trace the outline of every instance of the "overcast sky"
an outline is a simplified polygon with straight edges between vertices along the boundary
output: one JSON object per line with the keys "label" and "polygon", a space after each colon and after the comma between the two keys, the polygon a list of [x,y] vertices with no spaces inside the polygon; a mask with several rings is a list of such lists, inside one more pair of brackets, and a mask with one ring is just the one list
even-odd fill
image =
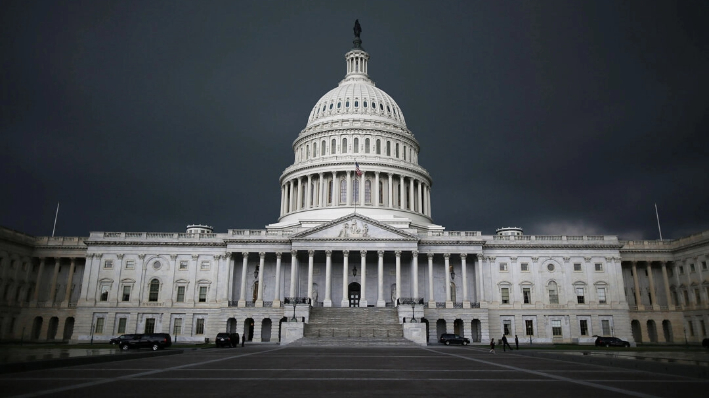
{"label": "overcast sky", "polygon": [[0,225],[34,235],[51,235],[57,202],[61,202],[56,235],[87,236],[90,231],[183,231],[189,223],[207,223],[221,233],[230,228],[261,228],[278,220],[280,201],[279,175],[293,160],[292,142],[304,127],[313,105],[345,76],[344,54],[351,48],[354,19],[361,21],[363,46],[370,53],[369,76],[398,103],[421,148],[419,162],[433,177],[432,210],[434,221],[450,230],[478,230],[491,235],[498,226],[520,226],[529,234],[614,234],[626,239],[658,239],[654,202],[658,205],[664,238],[675,238],[709,229],[709,96],[709,2],[705,1],[366,1],[224,1],[5,1],[0,4]]}

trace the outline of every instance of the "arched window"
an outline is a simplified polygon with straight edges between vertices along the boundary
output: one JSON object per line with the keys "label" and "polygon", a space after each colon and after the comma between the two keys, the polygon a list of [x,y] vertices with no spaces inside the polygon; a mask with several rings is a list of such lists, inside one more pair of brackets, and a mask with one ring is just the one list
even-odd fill
{"label": "arched window", "polygon": [[406,154],[407,150],[406,146],[404,144],[403,149],[403,160],[406,160],[407,158]]}
{"label": "arched window", "polygon": [[308,159],[309,159],[310,152],[309,145],[306,145],[305,156],[306,161]]}
{"label": "arched window", "polygon": [[354,138],[353,143],[353,152],[355,153],[359,153],[359,142],[358,138]]}
{"label": "arched window", "polygon": [[380,103],[380,110],[383,111],[384,110],[383,106],[384,105]]}
{"label": "arched window", "polygon": [[386,156],[391,156],[391,142],[389,141],[387,141],[386,146]]}
{"label": "arched window", "polygon": [[311,183],[310,192],[310,202],[314,207],[315,203],[315,190],[316,188],[315,183]]}
{"label": "arched window", "polygon": [[367,108],[367,101],[364,101],[363,104],[364,108]]}
{"label": "arched window", "polygon": [[321,145],[321,154],[322,156],[326,155],[326,141],[324,140],[322,140]]}
{"label": "arched window", "polygon": [[376,145],[376,153],[377,155],[381,155],[381,141],[378,139],[377,138]]}
{"label": "arched window", "polygon": [[383,204],[383,183],[381,180],[379,183],[379,204]]}
{"label": "arched window", "polygon": [[374,102],[372,102],[372,106],[373,110],[376,110],[376,103]]}
{"label": "arched window", "polygon": [[371,139],[367,138],[365,140],[365,153],[370,153],[370,140]]}
{"label": "arched window", "polygon": [[549,303],[552,304],[558,304],[559,302],[558,289],[556,282],[552,281],[550,282],[549,282],[547,286],[547,290],[549,295]]}
{"label": "arched window", "polygon": [[329,107],[329,109],[332,109],[333,108],[333,104],[331,103]]}
{"label": "arched window", "polygon": [[328,186],[328,203],[332,203],[333,192],[333,188],[334,180],[330,180]]}
{"label": "arched window", "polygon": [[399,145],[397,142],[395,146],[395,151],[396,157],[398,160],[399,156]]}
{"label": "arched window", "polygon": [[346,101],[346,106],[348,109],[350,105],[349,101]]}
{"label": "arched window", "polygon": [[333,156],[336,152],[336,140],[334,139],[332,139],[331,144],[330,152]]}
{"label": "arched window", "polygon": [[355,107],[358,107],[358,101],[355,101]]}
{"label": "arched window", "polygon": [[314,142],[313,145],[313,157],[317,157],[318,154],[317,149],[317,143]]}
{"label": "arched window", "polygon": [[365,203],[367,204],[371,204],[371,180],[367,179],[365,182]]}
{"label": "arched window", "polygon": [[353,203],[358,203],[359,197],[359,180],[360,179],[356,178],[352,180],[353,187],[352,185],[352,190],[353,196],[352,194]]}
{"label": "arched window", "polygon": [[341,102],[338,102],[337,107],[338,109],[341,108]]}
{"label": "arched window", "polygon": [[301,191],[300,206],[298,206],[302,209],[305,205],[306,191],[307,183],[305,182],[301,184]]}
{"label": "arched window", "polygon": [[160,287],[160,282],[156,279],[154,279],[150,282],[149,287],[149,301],[152,302],[157,302],[158,300],[159,291]]}
{"label": "arched window", "polygon": [[347,186],[346,181],[345,179],[341,179],[340,184],[340,203],[346,203],[347,195]]}
{"label": "arched window", "polygon": [[341,153],[347,153],[347,138],[343,138],[342,143]]}

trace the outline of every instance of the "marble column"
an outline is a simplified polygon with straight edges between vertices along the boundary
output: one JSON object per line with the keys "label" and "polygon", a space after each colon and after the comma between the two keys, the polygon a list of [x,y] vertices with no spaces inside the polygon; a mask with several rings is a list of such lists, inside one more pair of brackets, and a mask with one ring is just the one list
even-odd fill
{"label": "marble column", "polygon": [[406,191],[405,186],[405,180],[403,175],[399,175],[399,191],[400,195],[399,196],[400,201],[399,208],[403,210],[404,209],[406,208],[405,195]]}
{"label": "marble column", "polygon": [[648,274],[650,294],[650,298],[652,302],[651,305],[652,308],[658,310],[659,308],[659,304],[658,304],[655,292],[655,288],[654,279],[652,273],[652,266],[651,268],[652,261],[647,261],[646,264],[646,269]]}
{"label": "marble column", "polygon": [[643,307],[641,299],[641,294],[638,280],[637,269],[637,261],[632,261],[631,260],[634,285],[634,291],[637,308],[639,310],[643,309]]}
{"label": "marble column", "polygon": [[315,306],[317,303],[312,302],[313,290],[313,272],[314,254],[314,250],[308,250],[308,267],[307,290],[307,296],[311,301],[311,305]]}
{"label": "marble column", "polygon": [[[359,183],[359,193],[358,204],[363,207],[365,203],[364,198],[365,197],[364,192],[365,173],[363,172],[361,176],[358,177]],[[370,191],[370,198],[371,196],[371,189]]]}
{"label": "marble column", "polygon": [[484,299],[483,300],[484,295],[483,274],[483,257],[482,253],[476,253],[477,264],[476,265],[476,297],[477,303],[482,303]]}
{"label": "marble column", "polygon": [[391,208],[393,207],[393,188],[392,173],[387,173],[388,175],[388,196],[387,200],[388,204],[388,207]]}
{"label": "marble column", "polygon": [[409,210],[413,212],[415,211],[415,207],[414,186],[414,179],[410,177],[409,180],[409,205],[407,206],[407,210]]}
{"label": "marble column", "polygon": [[667,266],[667,261],[661,261],[663,278],[664,285],[667,305],[670,310],[674,310],[674,303],[672,302],[671,295],[670,286],[667,271],[666,264]]}
{"label": "marble column", "polygon": [[[396,282],[395,299],[398,300],[401,296],[401,251],[395,251],[396,261]],[[392,304],[396,305],[396,301]]]}
{"label": "marble column", "polygon": [[324,307],[332,307],[331,292],[331,255],[332,251],[327,249],[326,254],[326,263],[325,282],[326,282],[325,289],[325,296],[323,304]]}
{"label": "marble column", "polygon": [[463,298],[463,308],[470,308],[470,301],[468,295],[467,267],[466,261],[467,257],[467,253],[460,253],[461,263],[462,280],[463,288],[462,286]]}
{"label": "marble column", "polygon": [[343,261],[342,282],[342,292],[341,307],[349,307],[348,284],[348,266],[347,261],[344,260],[348,255],[349,251],[343,251]]}
{"label": "marble column", "polygon": [[377,251],[378,257],[378,288],[377,307],[385,307],[384,293],[383,284],[383,261],[384,251],[382,250]]}
{"label": "marble column", "polygon": [[290,282],[290,289],[289,294],[291,298],[296,297],[296,279],[297,271],[296,273],[297,257],[297,251],[292,249],[291,254],[291,259]]}
{"label": "marble column", "polygon": [[360,303],[360,307],[367,307],[368,304],[366,298],[366,258],[367,250],[360,250],[361,258],[361,290]]}
{"label": "marble column", "polygon": [[275,281],[274,296],[273,300],[272,307],[280,308],[280,304],[281,300],[280,295],[280,278],[281,270],[282,252],[276,252],[276,270]]}
{"label": "marble column", "polygon": [[436,303],[434,295],[433,272],[433,263],[434,253],[427,253],[428,261],[428,272],[429,278],[428,276],[429,292],[429,299],[428,303],[430,308],[436,308]]}
{"label": "marble column", "polygon": [[56,286],[59,270],[61,266],[61,260],[60,256],[55,258],[55,263],[54,270],[51,281],[49,297],[47,301],[50,303],[54,303],[54,301],[56,294]]}
{"label": "marble column", "polygon": [[293,212],[294,210],[294,200],[293,202],[294,196],[294,181],[292,178],[290,181],[290,188],[288,194],[288,212]]}
{"label": "marble column", "polygon": [[249,252],[242,252],[243,261],[242,264],[241,282],[240,287],[240,296],[238,304],[238,307],[246,307],[246,279],[248,262],[248,258]]}
{"label": "marble column", "polygon": [[77,258],[73,257],[71,259],[69,272],[67,280],[67,283],[65,291],[65,295],[64,300],[62,304],[63,307],[67,307],[70,301],[71,297],[71,288],[73,284],[72,282],[75,269],[76,259]]}
{"label": "marble column", "polygon": [[346,172],[347,176],[346,183],[347,184],[345,192],[346,192],[346,206],[351,206],[352,202],[352,186],[351,175],[351,171]]}
{"label": "marble column", "polygon": [[[45,263],[45,259],[44,257],[40,257],[40,263],[35,285],[35,289],[33,293],[33,297],[32,301],[36,304],[37,302],[39,297],[40,287],[41,278],[43,273]],[[87,290],[91,287],[87,286]],[[99,263],[99,268],[100,266],[100,261]]]}
{"label": "marble column", "polygon": [[417,188],[417,196],[416,194],[417,200],[417,212],[422,214],[424,213],[422,203],[423,205],[422,198],[422,181],[418,181]]}
{"label": "marble column", "polygon": [[257,295],[257,299],[255,303],[255,307],[263,307],[263,276],[265,272],[264,266],[265,260],[265,252],[259,252],[259,263],[258,282]]}
{"label": "marble column", "polygon": [[375,180],[374,193],[374,197],[372,200],[372,205],[376,207],[380,205],[379,199],[381,194],[380,192],[379,181],[379,176],[380,172],[379,171],[375,171]]}
{"label": "marble column", "polygon": [[449,270],[450,264],[449,262],[450,254],[445,252],[444,257],[445,262],[444,263],[445,269],[444,267],[445,282],[446,304],[446,308],[453,308],[453,303],[451,297],[451,293],[450,286],[451,282],[450,277],[450,272]]}
{"label": "marble column", "polygon": [[412,280],[413,280],[412,298],[416,299],[419,295],[418,288],[418,256],[419,252],[415,250],[413,251],[412,252],[412,270],[413,276]]}
{"label": "marble column", "polygon": [[318,200],[317,207],[320,208],[324,207],[324,190],[325,192],[324,185],[324,178],[323,180],[324,174],[325,173],[321,172],[318,179],[319,185],[318,196]]}
{"label": "marble column", "polygon": [[313,207],[312,198],[313,198],[312,185],[312,175],[308,173],[307,178],[306,196],[305,203],[305,209],[309,209]]}
{"label": "marble column", "polygon": [[339,182],[337,178],[337,172],[333,170],[332,175],[332,180],[333,180],[331,196],[332,196],[331,206],[337,206],[338,203],[339,205]]}

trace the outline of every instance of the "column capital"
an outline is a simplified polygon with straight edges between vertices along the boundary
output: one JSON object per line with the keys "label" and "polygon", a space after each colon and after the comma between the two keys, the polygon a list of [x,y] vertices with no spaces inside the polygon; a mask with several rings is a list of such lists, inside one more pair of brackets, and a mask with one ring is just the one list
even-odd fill
{"label": "column capital", "polygon": [[428,258],[431,259],[433,258],[435,254],[433,253],[427,253]]}
{"label": "column capital", "polygon": [[92,258],[94,257],[94,253],[87,253],[85,257],[88,258]]}
{"label": "column capital", "polygon": [[362,256],[366,256],[367,252],[367,250],[360,250],[361,257]]}
{"label": "column capital", "polygon": [[245,258],[248,257],[249,253],[250,252],[242,252],[242,256]]}
{"label": "column capital", "polygon": [[[96,253],[95,256],[96,258],[101,259],[103,255],[103,253]],[[44,260],[44,257],[39,258],[42,260]]]}
{"label": "column capital", "polygon": [[411,252],[413,257],[417,257],[419,253],[418,250],[414,250]]}
{"label": "column capital", "polygon": [[173,261],[175,261],[177,257],[177,255],[175,254],[170,254],[170,259]]}
{"label": "column capital", "polygon": [[139,254],[138,256],[140,260],[144,260],[144,259],[146,255],[147,254],[141,253],[143,254]]}
{"label": "column capital", "polygon": [[332,250],[326,250],[325,253],[326,253],[326,257],[331,257],[332,253]]}
{"label": "column capital", "polygon": [[380,171],[374,171],[375,175],[377,175],[377,177],[380,173]]}
{"label": "column capital", "polygon": [[308,250],[308,253],[309,257],[313,257],[314,256],[314,252],[316,251],[312,250]]}
{"label": "column capital", "polygon": [[396,257],[401,257],[402,251],[398,250],[396,251],[395,252]]}
{"label": "column capital", "polygon": [[632,260],[630,261],[633,267],[636,267],[638,261],[634,260]]}
{"label": "column capital", "polygon": [[224,256],[227,258],[231,258],[231,257],[233,254],[233,252],[226,251],[228,252],[225,252]]}
{"label": "column capital", "polygon": [[123,253],[119,253],[118,255],[117,253],[117,258],[120,260],[122,260],[124,256],[124,254]]}
{"label": "column capital", "polygon": [[61,257],[54,257],[55,261],[57,264],[61,262]]}
{"label": "column capital", "polygon": [[445,259],[449,259],[450,257],[450,253],[445,253],[443,254]]}
{"label": "column capital", "polygon": [[297,250],[292,250],[290,251],[291,255],[291,256],[296,257],[298,252]]}
{"label": "column capital", "polygon": [[349,250],[343,250],[342,252],[344,257],[348,257],[349,255]]}
{"label": "column capital", "polygon": [[263,252],[259,252],[259,255],[260,259],[264,259],[265,258],[265,254],[267,253]]}
{"label": "column capital", "polygon": [[467,253],[461,253],[460,256],[461,259],[466,259],[467,255]]}
{"label": "column capital", "polygon": [[[213,259],[220,260],[222,256],[221,254],[216,254],[213,257],[215,258]],[[171,257],[172,259],[172,254]]]}
{"label": "column capital", "polygon": [[379,257],[382,258],[385,252],[384,250],[379,250],[378,252],[377,250],[378,256]]}
{"label": "column capital", "polygon": [[646,266],[647,268],[651,268],[652,262],[654,261],[646,261]]}
{"label": "column capital", "polygon": [[282,257],[282,252],[276,252],[276,255],[277,259],[281,259]]}

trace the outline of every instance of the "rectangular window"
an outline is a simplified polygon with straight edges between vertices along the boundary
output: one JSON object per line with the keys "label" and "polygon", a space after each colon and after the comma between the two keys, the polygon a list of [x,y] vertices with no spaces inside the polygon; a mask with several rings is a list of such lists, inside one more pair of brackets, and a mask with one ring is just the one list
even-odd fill
{"label": "rectangular window", "polygon": [[575,263],[574,266],[574,270],[575,272],[579,272],[582,271],[581,266],[581,264],[579,263]]}
{"label": "rectangular window", "polygon": [[200,266],[201,270],[208,270],[210,267],[210,262],[208,261],[202,261]]}
{"label": "rectangular window", "polygon": [[182,318],[175,318],[174,321],[173,330],[173,334],[176,335],[180,335],[182,331]]}
{"label": "rectangular window", "polygon": [[504,321],[503,322],[503,331],[504,335],[511,335],[511,322],[512,321],[506,320]]}
{"label": "rectangular window", "polygon": [[695,334],[693,322],[690,320],[688,320],[689,333],[692,338]]}
{"label": "rectangular window", "polygon": [[125,286],[123,286],[122,302],[123,301],[128,301],[130,300],[131,286],[129,285]]}
{"label": "rectangular window", "polygon": [[523,299],[525,304],[530,304],[531,302],[531,289],[529,288],[523,288]]}
{"label": "rectangular window", "polygon": [[177,296],[176,301],[179,302],[184,302],[185,290],[185,286],[178,286],[177,291]]}
{"label": "rectangular window", "polygon": [[558,304],[559,302],[557,291],[554,289],[550,289],[549,292],[549,300],[550,304]]}
{"label": "rectangular window", "polygon": [[577,300],[578,304],[584,304],[585,300],[584,295],[584,289],[582,288],[576,288],[576,290]]}
{"label": "rectangular window", "polygon": [[108,299],[109,287],[106,285],[102,285],[101,288],[100,301],[108,301]]}
{"label": "rectangular window", "polygon": [[199,302],[206,302],[207,292],[207,287],[205,286],[201,286],[199,289]]}
{"label": "rectangular window", "polygon": [[112,269],[113,267],[113,261],[111,260],[105,260],[104,264],[104,268],[107,269]]}
{"label": "rectangular window", "polygon": [[610,325],[610,321],[608,320],[601,320],[602,332],[603,335],[606,336],[610,336],[611,334]]}
{"label": "rectangular window", "polygon": [[554,337],[558,337],[562,336],[561,320],[553,320],[551,321],[552,327],[552,333]]}
{"label": "rectangular window", "polygon": [[702,335],[702,336],[706,336],[707,334],[706,329],[705,322],[704,320],[700,320],[700,327]]}
{"label": "rectangular window", "polygon": [[533,325],[533,321],[531,320],[525,320],[525,332],[527,336],[533,336],[533,332],[534,330]]}
{"label": "rectangular window", "polygon": [[500,263],[499,266],[500,271],[506,271],[508,270],[507,265],[507,263]]}
{"label": "rectangular window", "polygon": [[597,288],[597,290],[598,300],[599,304],[605,304],[606,302],[606,289],[604,288]]}
{"label": "rectangular window", "polygon": [[529,271],[528,263],[521,263],[521,271],[525,272]]}
{"label": "rectangular window", "polygon": [[200,335],[204,334],[204,319],[202,318],[198,318],[196,324],[196,330],[195,334]]}
{"label": "rectangular window", "polygon": [[679,274],[682,275],[684,274],[684,268],[683,266],[679,266]]}
{"label": "rectangular window", "polygon": [[104,324],[104,319],[102,316],[101,318],[97,318],[96,321],[94,331],[95,334],[103,334]]}
{"label": "rectangular window", "polygon": [[595,266],[595,271],[599,272],[603,271],[603,267],[601,263],[596,263]]}
{"label": "rectangular window", "polygon": [[695,289],[694,291],[695,295],[695,301],[697,305],[701,304],[701,300],[700,291],[699,289]]}
{"label": "rectangular window", "polygon": [[673,302],[675,306],[679,305],[679,303],[677,293],[676,291],[672,291],[672,294]]}
{"label": "rectangular window", "polygon": [[690,272],[693,273],[696,271],[695,266],[695,264],[693,263],[691,264],[690,265]]}
{"label": "rectangular window", "polygon": [[128,260],[127,259],[125,268],[128,269],[134,269],[135,267],[135,261],[133,260]]}
{"label": "rectangular window", "polygon": [[685,305],[689,305],[690,304],[688,291],[686,290],[683,291]]}
{"label": "rectangular window", "polygon": [[582,336],[587,336],[588,334],[588,327],[587,320],[580,320],[580,332]]}
{"label": "rectangular window", "polygon": [[150,334],[154,333],[155,329],[155,318],[147,318],[145,324],[144,333],[146,334]]}
{"label": "rectangular window", "polygon": [[125,333],[127,321],[127,318],[119,318],[119,321],[117,331],[118,334],[121,334]]}
{"label": "rectangular window", "polygon": [[187,260],[183,260],[179,262],[181,263],[180,264],[179,269],[182,270],[187,270],[188,268],[188,262]]}
{"label": "rectangular window", "polygon": [[501,291],[502,299],[502,303],[504,304],[508,304],[509,302],[509,288],[502,288]]}
{"label": "rectangular window", "polygon": [[707,263],[706,261],[702,261],[702,270],[707,270]]}

